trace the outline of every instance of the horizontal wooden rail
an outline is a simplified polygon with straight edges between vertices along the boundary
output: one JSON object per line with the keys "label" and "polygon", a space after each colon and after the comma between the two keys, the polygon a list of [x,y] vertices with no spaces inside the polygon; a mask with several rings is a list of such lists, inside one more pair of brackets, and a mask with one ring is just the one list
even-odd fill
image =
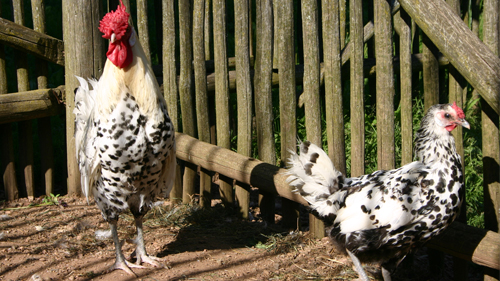
{"label": "horizontal wooden rail", "polygon": [[[306,202],[302,197],[291,192],[289,186],[286,182],[287,175],[285,170],[258,160],[241,155],[235,152],[200,141],[190,136],[180,133],[176,133],[177,158],[200,166],[205,169],[219,173],[241,182],[258,188],[263,191],[276,194],[307,206]],[[499,259],[500,253],[500,234],[476,228],[455,222],[441,235],[429,241],[428,245],[454,256],[485,266],[495,269],[500,269]]]}
{"label": "horizontal wooden rail", "polygon": [[63,85],[54,89],[46,89],[0,95],[0,124],[5,123],[21,121],[50,116],[64,112],[65,106],[63,102],[65,89]]}
{"label": "horizontal wooden rail", "polygon": [[64,45],[63,41],[23,26],[2,18],[0,18],[0,43],[6,44],[15,48],[32,54],[36,56],[59,65],[64,65]]}

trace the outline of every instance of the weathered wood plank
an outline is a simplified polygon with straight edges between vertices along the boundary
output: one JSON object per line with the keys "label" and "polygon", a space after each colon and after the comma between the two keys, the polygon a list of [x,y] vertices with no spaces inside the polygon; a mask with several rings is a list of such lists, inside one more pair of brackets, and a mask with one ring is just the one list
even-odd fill
{"label": "weathered wood plank", "polygon": [[[206,13],[205,11],[206,1],[202,0],[194,0],[193,5],[193,60],[195,84],[196,113],[197,125],[198,139],[205,142],[210,143],[211,138],[210,135],[209,112],[207,91],[205,57],[206,58],[204,33],[205,31],[204,26]],[[200,205],[207,208],[211,206],[211,177],[204,169],[200,169]]]}
{"label": "weathered wood plank", "polygon": [[[249,28],[250,18],[250,14],[249,0],[234,0],[235,28],[235,42],[237,85],[237,128],[238,132],[237,141],[237,152],[242,155],[251,156],[252,148],[252,89],[250,71],[250,37],[251,31]],[[247,188],[237,181],[235,189],[236,198],[243,218],[248,218],[250,203],[250,194]]]}
{"label": "weathered wood plank", "polygon": [[[278,17],[278,53],[279,77],[279,99],[280,121],[281,153],[281,161],[280,166],[284,166],[286,161],[290,156],[290,150],[296,149],[296,141],[297,137],[296,132],[296,91],[295,68],[294,22],[293,5],[293,0],[278,1],[276,14]],[[298,214],[294,202],[283,200],[282,205],[283,209],[287,211],[283,215],[283,225],[290,228],[295,228]]]}
{"label": "weathered wood plank", "polygon": [[[182,131],[188,135],[195,136],[195,125],[194,106],[192,98],[192,45],[191,22],[191,12],[190,1],[179,1],[179,33],[180,65],[179,88],[179,92],[182,122]],[[183,189],[182,202],[186,204],[190,203],[195,192],[196,167],[190,165],[186,165],[184,170],[183,181]]]}
{"label": "weathered wood plank", "polygon": [[[229,108],[229,86],[228,75],[226,37],[226,22],[225,18],[226,10],[226,5],[224,0],[213,0],[213,6],[214,50],[215,72],[215,92],[216,114],[216,125],[217,145],[226,148],[230,148],[230,131]],[[232,180],[220,177],[219,182],[220,192],[224,202],[230,204],[234,203],[233,194]]]}
{"label": "weathered wood plank", "polygon": [[[276,164],[276,155],[273,128],[273,105],[272,98],[273,36],[274,23],[272,9],[272,0],[257,0],[256,7],[256,45],[254,85],[255,93],[255,120],[257,139],[258,156],[261,161],[274,165]],[[269,193],[264,193],[260,195],[259,204],[263,217],[267,222],[274,223],[275,204],[274,195]]]}
{"label": "weathered wood plank", "polygon": [[350,2],[350,29],[352,49],[350,57],[351,102],[350,106],[351,112],[351,176],[359,176],[364,174],[364,162],[365,154],[364,149],[365,143],[364,120],[364,91],[363,62],[363,39],[362,0],[354,0]]}
{"label": "weathered wood plank", "polygon": [[[174,10],[174,0],[163,0],[162,4],[163,44],[162,60],[163,64],[162,68],[163,72],[163,87],[164,95],[172,122],[174,126],[175,130],[179,131],[178,122],[179,115],[177,106],[178,104],[178,96],[175,51],[176,34]],[[169,196],[173,203],[180,203],[182,198],[182,179],[180,166],[178,164],[176,168],[174,185]]]}
{"label": "weathered wood plank", "polygon": [[411,26],[411,19],[405,11],[401,10],[398,18],[400,29],[400,69],[400,83],[401,99],[400,103],[401,107],[401,165],[407,164],[413,161],[413,135],[412,102],[412,81],[413,77],[412,68],[413,64],[411,54],[412,33]]}
{"label": "weathered wood plank", "polygon": [[395,168],[395,148],[394,107],[394,98],[395,92],[393,63],[392,20],[391,12],[389,3],[385,0],[375,0],[374,5],[374,22],[375,44],[375,58],[377,62],[376,83],[376,102],[377,134],[377,157],[378,169],[389,170]]}
{"label": "weathered wood plank", "polygon": [[66,121],[68,180],[68,194],[81,195],[80,174],[75,156],[74,127],[74,89],[80,85],[75,76],[76,75],[87,78],[94,76],[99,77],[99,70],[102,69],[105,58],[104,49],[97,47],[89,42],[105,41],[102,37],[102,35],[97,33],[99,22],[98,20],[93,20],[93,17],[98,17],[103,11],[99,12],[101,8],[101,1],[95,0],[88,1],[68,0],[63,2],[63,34],[65,47],[64,51],[65,57],[65,85],[68,90],[66,94]]}
{"label": "weathered wood plank", "polygon": [[[320,68],[319,53],[318,8],[317,0],[301,0],[303,40],[304,64],[304,73],[303,88],[304,92],[301,97],[304,98],[306,135],[308,140],[322,148],[322,140],[320,104]],[[325,225],[310,213],[309,220],[310,231],[313,237],[318,238],[324,237],[325,233]]]}
{"label": "weathered wood plank", "polygon": [[63,41],[45,34],[37,32],[29,28],[23,26],[2,18],[0,18],[0,42],[13,47],[22,51],[30,53],[36,56],[59,65],[64,65],[64,45]]}
{"label": "weathered wood plank", "polygon": [[500,58],[495,55],[465,24],[460,17],[453,12],[448,5],[444,5],[441,0],[416,1],[406,0],[400,0],[400,4],[437,47],[450,61],[454,66],[467,80],[473,87],[479,90],[482,96],[496,113],[499,114],[500,69]]}
{"label": "weathered wood plank", "polygon": [[29,120],[44,117],[56,115],[64,112],[65,107],[63,103],[59,98],[64,90],[64,86],[61,86],[55,89],[44,89],[22,92],[0,95],[0,124]]}
{"label": "weathered wood plank", "polygon": [[151,55],[149,38],[148,25],[147,2],[149,1],[143,0],[137,0],[137,19],[138,37],[147,59],[151,64]]}

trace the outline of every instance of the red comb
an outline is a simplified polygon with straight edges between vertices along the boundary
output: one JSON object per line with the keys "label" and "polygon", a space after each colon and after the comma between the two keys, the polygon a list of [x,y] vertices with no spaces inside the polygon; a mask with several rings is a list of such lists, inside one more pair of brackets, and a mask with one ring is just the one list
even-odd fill
{"label": "red comb", "polygon": [[452,105],[452,107],[456,112],[458,117],[462,119],[466,118],[465,117],[465,115],[462,109],[456,105],[456,103],[455,101]]}
{"label": "red comb", "polygon": [[126,8],[123,4],[122,0],[120,0],[121,5],[118,5],[116,11],[112,11],[106,14],[100,22],[99,30],[105,34],[101,37],[108,39],[111,39],[111,34],[114,33],[116,37],[116,40],[120,40],[123,35],[125,35],[126,31],[128,27],[128,20],[130,15],[126,12]]}

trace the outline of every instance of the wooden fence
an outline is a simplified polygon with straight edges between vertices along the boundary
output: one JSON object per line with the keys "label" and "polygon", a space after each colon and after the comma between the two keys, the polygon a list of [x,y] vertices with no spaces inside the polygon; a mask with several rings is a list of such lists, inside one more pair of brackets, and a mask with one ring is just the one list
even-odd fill
{"label": "wooden fence", "polygon": [[[190,202],[194,193],[199,194],[199,204],[209,207],[215,173],[223,204],[237,204],[244,219],[248,216],[250,187],[260,188],[259,204],[264,218],[274,222],[275,195],[281,195],[283,223],[296,226],[298,203],[304,203],[302,199],[290,193],[280,169],[296,144],[298,132],[313,143],[324,145],[338,170],[353,176],[364,174],[366,165],[367,113],[376,112],[376,165],[378,169],[390,169],[412,161],[413,123],[412,109],[420,91],[426,108],[438,102],[456,101],[462,108],[474,97],[481,97],[481,122],[486,228],[498,232],[500,144],[498,128],[500,78],[498,1],[486,0],[480,3],[461,4],[458,0],[399,1],[323,0],[253,0],[221,1],[125,0],[141,42],[152,62],[155,73],[162,87],[175,126],[181,133],[177,134],[179,164],[174,188],[169,197],[174,201]],[[12,5],[3,2],[0,7],[0,87],[1,165],[5,200],[14,200],[20,195],[32,197],[57,191],[53,179],[64,177],[68,194],[81,194],[79,173],[75,158],[73,114],[74,90],[78,84],[74,76],[99,77],[104,64],[106,43],[98,31],[99,21],[106,11],[117,6],[117,0],[62,1],[62,40],[46,34],[44,0],[31,0],[31,22],[26,24],[24,0],[12,0]],[[431,242],[431,246],[490,268],[499,269],[500,235],[457,223],[444,236]],[[66,154],[62,166],[57,166],[57,151],[50,116],[60,116],[65,113]],[[64,66],[65,86],[49,81],[49,69],[57,69],[57,65]],[[318,238],[324,234],[323,225],[310,216],[310,230]],[[400,112],[401,146],[395,145],[396,127],[394,112],[397,107]],[[462,129],[454,131],[460,153],[464,155]],[[456,236],[474,233],[465,244],[456,245]],[[34,171],[38,164],[44,180],[36,180]],[[34,134],[32,124],[36,117],[38,132]],[[486,272],[491,281],[499,276]],[[6,84],[16,80],[7,77],[17,78],[17,86]],[[38,135],[38,144],[33,143],[33,135]],[[16,63],[9,68],[9,59]],[[344,133],[349,122],[349,134]],[[480,29],[483,40],[478,39]],[[303,115],[303,122],[296,119]]]}

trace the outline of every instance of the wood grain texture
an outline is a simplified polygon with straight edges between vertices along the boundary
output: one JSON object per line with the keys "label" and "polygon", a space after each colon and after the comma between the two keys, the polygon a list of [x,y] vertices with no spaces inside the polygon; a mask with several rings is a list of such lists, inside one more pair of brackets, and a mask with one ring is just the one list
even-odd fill
{"label": "wood grain texture", "polygon": [[387,0],[374,0],[374,24],[375,46],[375,58],[377,63],[376,82],[376,97],[377,139],[377,157],[378,169],[389,170],[395,168],[395,147],[394,108],[394,98],[395,92],[393,62],[392,21],[391,8]]}
{"label": "wood grain texture", "polygon": [[455,13],[448,5],[443,5],[442,1],[438,0],[419,1],[401,0],[400,4],[436,46],[450,61],[454,66],[481,95],[498,115],[499,111],[500,71],[500,58],[496,55],[483,43],[479,39]]}

